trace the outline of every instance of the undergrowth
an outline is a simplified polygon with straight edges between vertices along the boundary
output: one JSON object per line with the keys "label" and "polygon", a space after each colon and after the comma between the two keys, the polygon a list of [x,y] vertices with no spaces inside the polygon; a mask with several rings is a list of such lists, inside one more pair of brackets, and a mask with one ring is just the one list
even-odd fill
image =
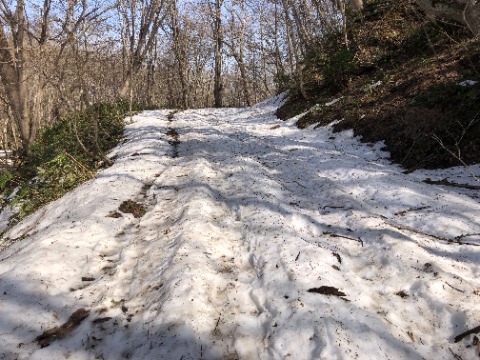
{"label": "undergrowth", "polygon": [[[93,177],[98,169],[111,165],[112,161],[105,154],[123,139],[124,119],[129,110],[128,102],[121,101],[116,103],[101,103],[90,106],[82,112],[75,113],[57,120],[51,125],[41,130],[29,150],[29,154],[14,170],[5,172],[0,175],[0,196],[4,199],[16,189],[9,199],[9,205],[19,207],[19,212],[10,223],[15,223],[44,205],[59,198],[80,184]],[[145,108],[135,104],[133,110],[138,111]],[[0,209],[7,201],[3,200]]]}
{"label": "undergrowth", "polygon": [[[304,84],[291,87],[291,97],[277,113],[280,118],[285,119],[307,112],[297,123],[297,127],[304,128],[313,124],[321,127],[335,121],[334,131],[351,129],[365,141],[370,142],[384,141],[393,161],[401,164],[409,170],[421,168],[440,168],[480,162],[480,44],[478,38],[472,38],[471,33],[456,24],[431,23],[415,4],[407,0],[377,0],[369,2],[361,15],[349,15],[347,24],[349,43],[347,48],[340,33],[334,33],[312,45],[304,59],[303,74]],[[321,105],[338,98],[342,100],[330,106]],[[466,80],[478,81],[464,86],[458,85]]]}

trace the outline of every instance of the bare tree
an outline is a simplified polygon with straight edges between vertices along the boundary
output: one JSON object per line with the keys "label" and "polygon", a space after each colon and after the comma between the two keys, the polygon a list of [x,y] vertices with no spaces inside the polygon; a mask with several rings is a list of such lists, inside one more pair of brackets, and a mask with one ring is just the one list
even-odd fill
{"label": "bare tree", "polygon": [[[59,112],[59,103],[63,102],[70,103],[74,93],[86,100],[85,82],[71,81],[72,65],[76,66],[76,78],[83,81],[85,73],[83,54],[89,53],[79,49],[78,45],[81,40],[87,48],[86,34],[96,21],[103,21],[98,18],[108,10],[108,6],[103,1],[101,6],[97,1],[77,0],[70,0],[63,2],[55,2],[51,0],[44,0],[42,4],[31,5],[27,10],[24,0],[20,0],[12,7],[5,1],[0,1],[0,76],[7,105],[21,143],[19,147],[22,154],[26,155],[44,118],[54,118]],[[72,56],[78,61],[67,61]]]}
{"label": "bare tree", "polygon": [[[25,75],[25,56],[24,45],[26,32],[25,15],[25,4],[23,0],[18,0],[15,9],[10,9],[3,0],[0,4],[0,9],[2,17],[2,22],[0,25],[0,76],[5,92],[7,100],[12,112],[13,118],[20,135],[22,153],[27,154],[28,146],[33,140],[37,130],[38,124],[32,119],[27,96],[26,97],[27,85]],[[9,42],[4,28],[6,24],[8,26],[11,39]]]}
{"label": "bare tree", "polygon": [[245,45],[248,22],[246,14],[245,3],[241,2],[237,5],[233,0],[229,9],[229,17],[228,28],[229,34],[228,38],[224,38],[224,43],[228,48],[228,54],[235,59],[239,69],[243,90],[245,103],[249,106],[252,105],[252,98],[250,88],[250,84],[245,57]]}
{"label": "bare tree", "polygon": [[215,107],[223,107],[223,94],[222,71],[222,55],[223,37],[222,14],[222,8],[224,0],[215,0],[214,27],[214,37],[215,49],[214,54],[215,58],[214,81],[214,91]]}
{"label": "bare tree", "polygon": [[81,110],[97,101],[111,101],[120,98],[172,106],[191,107],[249,105],[289,86],[290,78],[299,82],[301,92],[305,94],[303,63],[311,48],[318,45],[326,34],[345,26],[345,4],[359,10],[363,1],[327,0],[44,0],[34,2],[0,0],[0,113],[4,115],[0,120],[0,141],[5,144],[18,142],[22,152],[26,153],[39,128],[70,112]]}
{"label": "bare tree", "polygon": [[141,68],[154,45],[157,34],[167,14],[167,5],[166,0],[118,0],[118,9],[120,16],[123,21],[123,46],[124,50],[126,71],[124,81],[119,94],[121,97],[126,98],[132,90],[131,86],[133,79]]}
{"label": "bare tree", "polygon": [[435,20],[438,19],[447,19],[452,20],[464,25],[476,36],[480,36],[480,2],[473,0],[454,0],[446,2],[442,1],[422,0],[416,0],[416,2],[425,12],[429,17]]}
{"label": "bare tree", "polygon": [[170,26],[172,33],[172,42],[173,50],[178,66],[178,74],[181,86],[181,107],[185,109],[189,107],[189,89],[187,76],[188,70],[188,48],[187,35],[184,28],[182,28],[180,16],[177,3],[175,0],[172,4],[170,14]]}

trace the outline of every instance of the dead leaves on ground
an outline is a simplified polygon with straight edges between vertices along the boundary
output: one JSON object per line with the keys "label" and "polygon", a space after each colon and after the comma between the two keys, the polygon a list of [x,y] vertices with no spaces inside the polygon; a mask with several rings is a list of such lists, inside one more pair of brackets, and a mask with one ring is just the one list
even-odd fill
{"label": "dead leaves on ground", "polygon": [[131,200],[126,200],[128,201],[125,201],[120,205],[119,210],[123,213],[128,213],[132,214],[135,218],[139,218],[143,217],[146,213],[145,207],[141,204],[135,202]]}
{"label": "dead leaves on ground", "polygon": [[82,308],[75,311],[70,317],[68,321],[59,327],[55,327],[51,329],[46,331],[34,340],[43,348],[49,346],[53,342],[57,340],[61,339],[67,336],[83,322],[89,315],[89,311],[83,308]]}

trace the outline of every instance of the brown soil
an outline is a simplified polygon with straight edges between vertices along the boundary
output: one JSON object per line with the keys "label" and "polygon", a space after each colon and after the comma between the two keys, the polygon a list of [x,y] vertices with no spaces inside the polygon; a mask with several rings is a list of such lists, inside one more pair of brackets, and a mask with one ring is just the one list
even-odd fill
{"label": "brown soil", "polygon": [[409,296],[406,292],[402,290],[403,291],[400,291],[394,294],[404,299],[409,297]]}
{"label": "brown soil", "polygon": [[344,298],[346,295],[344,292],[334,287],[328,286],[322,286],[318,288],[312,288],[307,291],[310,293],[315,293],[330,296],[336,296],[348,301],[348,300]]}
{"label": "brown soil", "polygon": [[119,210],[124,213],[132,213],[135,218],[139,218],[143,217],[146,213],[145,207],[141,204],[135,202],[131,200],[126,200],[128,201],[125,201],[120,205]]}

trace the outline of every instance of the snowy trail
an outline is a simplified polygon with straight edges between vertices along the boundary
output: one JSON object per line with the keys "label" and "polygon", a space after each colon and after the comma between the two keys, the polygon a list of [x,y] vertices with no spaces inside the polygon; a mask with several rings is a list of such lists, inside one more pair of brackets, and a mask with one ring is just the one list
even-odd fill
{"label": "snowy trail", "polygon": [[[349,132],[333,134],[329,128],[301,131],[273,116],[279,98],[246,109],[190,110],[173,114],[168,111],[147,112],[136,116],[127,129],[127,141],[112,152],[116,163],[89,182],[35,214],[5,234],[16,242],[4,242],[0,257],[0,359],[420,359],[477,358],[471,336],[456,344],[453,337],[480,324],[480,205],[477,191],[428,185],[422,182],[425,178],[469,181],[462,169],[404,174],[400,168],[389,163],[380,143],[372,147],[358,142]],[[34,340],[44,331],[63,324],[79,307],[90,311],[88,316],[75,330],[42,349]],[[146,213],[138,217],[119,211],[121,203],[130,200],[144,207]]]}

